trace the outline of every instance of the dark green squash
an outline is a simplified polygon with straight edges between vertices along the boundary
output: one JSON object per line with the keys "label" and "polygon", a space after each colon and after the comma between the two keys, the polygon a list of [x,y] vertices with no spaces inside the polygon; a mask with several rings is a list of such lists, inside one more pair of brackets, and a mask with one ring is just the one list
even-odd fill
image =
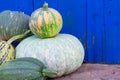
{"label": "dark green squash", "polygon": [[6,61],[13,60],[15,57],[15,53],[14,48],[11,43],[15,40],[18,39],[22,38],[30,33],[30,30],[26,31],[24,34],[18,35],[17,35],[13,37],[7,41],[0,41],[0,65],[6,62]]}
{"label": "dark green squash", "polygon": [[25,58],[20,58],[13,60],[10,61],[4,64],[0,67],[0,80],[46,80],[47,77],[54,76],[56,75],[56,72],[54,71],[49,70],[45,69],[45,67],[42,62],[34,58],[31,58],[27,57]]}
{"label": "dark green squash", "polygon": [[0,13],[0,37],[1,39],[6,41],[7,40],[8,40],[12,37],[16,35],[22,34],[23,33],[29,29],[29,16],[25,14],[22,12],[14,11],[6,10]]}

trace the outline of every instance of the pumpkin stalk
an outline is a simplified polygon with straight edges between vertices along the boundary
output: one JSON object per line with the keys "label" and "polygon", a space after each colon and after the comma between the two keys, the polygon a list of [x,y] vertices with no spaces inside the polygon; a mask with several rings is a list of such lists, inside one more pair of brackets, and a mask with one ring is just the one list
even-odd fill
{"label": "pumpkin stalk", "polygon": [[45,2],[43,5],[43,10],[46,11],[48,10],[48,3]]}
{"label": "pumpkin stalk", "polygon": [[57,74],[57,72],[53,70],[45,69],[43,69],[42,72],[41,72],[44,77],[55,77]]}
{"label": "pumpkin stalk", "polygon": [[17,35],[8,40],[7,43],[10,44],[14,41],[18,39],[20,39],[24,37],[32,31],[28,30],[24,33],[19,35]]}

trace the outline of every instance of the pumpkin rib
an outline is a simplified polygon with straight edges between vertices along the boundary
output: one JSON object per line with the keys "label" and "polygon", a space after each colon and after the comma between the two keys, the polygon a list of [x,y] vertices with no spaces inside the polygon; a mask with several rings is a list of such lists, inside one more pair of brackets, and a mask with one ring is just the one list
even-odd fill
{"label": "pumpkin rib", "polygon": [[[65,38],[63,41],[62,36],[61,36],[61,41],[65,42],[64,41],[68,41],[66,43],[64,43],[64,46],[68,47],[67,46],[71,46],[71,49],[74,49],[75,47],[73,47],[74,44],[73,44],[73,42],[71,41],[71,39]],[[70,72],[68,68],[69,66],[66,65],[65,71],[64,74],[68,74],[68,72]],[[65,62],[66,64],[69,64],[70,62],[66,59],[66,61]],[[72,64],[72,61],[74,61],[74,59],[76,59],[76,58],[73,58],[73,60],[71,61],[71,65],[74,65]],[[67,55],[64,54],[64,56],[65,56],[69,58]],[[62,42],[59,42],[62,43]],[[67,52],[64,52],[67,53]],[[69,36],[69,35],[68,35]],[[67,51],[67,50],[66,50]],[[70,55],[70,54],[69,55]],[[73,55],[74,56],[74,55]],[[78,56],[77,57],[78,57]],[[72,67],[73,67],[73,66]]]}
{"label": "pumpkin rib", "polygon": [[[61,43],[63,43],[65,39],[66,42],[65,38],[64,40],[61,38],[55,40],[57,47],[58,45],[61,50],[61,52],[60,52],[64,63],[61,64],[64,64],[64,70],[60,71],[63,73],[61,74],[65,74],[65,73],[67,66],[66,57],[67,57],[65,53],[63,52],[64,50],[64,46],[63,48],[62,44],[58,44]],[[58,42],[56,41],[59,41],[59,43]],[[59,58],[58,61],[59,63]],[[57,66],[56,69],[57,71]],[[64,58],[63,59],[63,57],[64,57]]]}
{"label": "pumpkin rib", "polygon": [[[78,48],[74,45],[75,44],[75,41],[74,44],[73,43],[72,39],[78,40],[76,42],[79,42],[79,40],[75,38],[73,36],[72,39],[69,38],[70,39],[66,38],[66,41],[70,42],[67,45],[71,46],[71,49],[75,49],[75,48]],[[75,67],[74,65],[75,65],[75,62],[77,62],[76,60],[77,60],[77,59],[79,55],[77,57],[75,53],[70,55],[76,56],[76,57],[72,58],[71,64],[72,63],[73,66],[71,68],[73,68],[73,66]],[[79,68],[79,66],[74,69],[74,71]],[[70,71],[67,71],[65,73],[68,74],[68,72],[70,72],[71,73]],[[68,35],[68,36],[71,36],[71,35]],[[79,43],[76,43],[76,44],[79,44]],[[78,63],[81,63],[80,61]],[[67,43],[67,42],[66,42]],[[70,45],[71,44],[71,45]],[[80,45],[81,45],[81,44]],[[77,63],[76,63],[77,64]]]}
{"label": "pumpkin rib", "polygon": [[[42,25],[43,20],[41,19],[43,19],[41,15],[39,15],[38,18],[38,24],[37,25],[39,29],[43,26]],[[42,14],[42,13],[41,12],[41,14]]]}
{"label": "pumpkin rib", "polygon": [[[57,27],[56,22],[56,17],[53,15],[55,14],[50,11],[51,14],[53,18],[53,22],[51,26],[52,27],[53,27],[54,24],[55,28],[51,28],[53,29],[52,30],[53,33],[56,29],[57,32],[58,30],[56,28]],[[53,36],[54,36],[54,35],[53,34]],[[54,30],[54,29],[55,29],[55,30]]]}
{"label": "pumpkin rib", "polygon": [[[27,62],[28,61],[40,66],[44,64],[42,63],[40,63],[39,60],[37,60],[31,57],[27,57],[22,59],[20,58],[16,59],[11,62],[20,61],[26,61]],[[30,61],[30,59],[31,59],[31,60]]]}
{"label": "pumpkin rib", "polygon": [[41,24],[44,26],[46,32],[43,31],[45,35],[42,35],[46,37],[46,35],[49,35],[50,36],[48,32],[49,28],[48,26],[49,24],[50,23],[46,22],[45,18],[48,18],[46,19],[50,18],[47,16],[45,17],[45,14],[47,14],[47,11],[44,11],[43,17],[41,18],[43,18],[43,22],[45,23]]}
{"label": "pumpkin rib", "polygon": [[[66,74],[67,71],[68,71],[68,67],[67,64],[68,64],[66,58],[68,56],[64,52],[61,52],[64,55],[62,57],[63,58],[63,62],[64,62],[64,70],[61,71],[63,73],[58,74],[58,76],[61,76],[61,75]],[[60,43],[63,43],[64,41],[68,41],[66,39],[62,39],[61,37],[59,41],[60,41]],[[63,46],[61,44],[59,44],[59,47],[61,47],[62,50],[61,51],[64,51],[64,49]],[[66,43],[64,44],[64,47]],[[56,40],[57,43],[57,40]],[[63,57],[64,57],[64,58]]]}
{"label": "pumpkin rib", "polygon": [[[36,33],[38,37],[39,35],[42,36],[41,34],[43,33],[42,29],[41,29],[43,26],[43,17],[42,17],[43,13],[44,12],[39,12],[39,16],[41,16],[41,20],[42,18],[41,23],[40,28],[39,25],[37,30],[39,31],[37,32]],[[38,33],[42,33],[40,34]],[[39,24],[39,21],[38,22]]]}
{"label": "pumpkin rib", "polygon": [[[35,34],[38,36],[39,34],[40,36],[42,35],[37,32],[43,33],[41,30],[42,25],[39,26],[38,25],[39,21],[38,22],[34,22],[34,27],[33,28],[30,26],[31,31]],[[38,11],[39,9],[36,11],[34,12],[36,12],[40,15],[44,14],[43,13]],[[36,16],[35,17],[31,17],[36,19],[37,18],[38,20],[38,17]],[[43,23],[42,19],[40,22],[43,24]],[[37,30],[36,26],[37,26],[39,27],[38,28]],[[34,19],[30,19],[33,20],[34,20]],[[35,33],[35,32],[36,32],[37,33]]]}
{"label": "pumpkin rib", "polygon": [[[51,13],[52,12],[53,14],[55,14],[55,17],[58,18],[58,20],[56,20],[56,24],[57,24],[57,26],[63,26],[61,24],[63,24],[63,21],[60,18],[62,18],[62,16],[59,14],[59,12],[53,9],[53,8],[49,9]],[[60,24],[60,23],[62,23]],[[54,13],[53,12],[54,12]]]}
{"label": "pumpkin rib", "polygon": [[[69,46],[71,45],[66,43],[70,41],[66,40],[68,39],[66,38],[63,40],[68,41],[63,45],[67,47],[68,46]],[[64,74],[66,74],[69,70],[67,65],[66,66]],[[66,61],[66,65],[67,64],[69,64],[68,60],[66,59],[65,63]],[[69,58],[67,55],[65,56]],[[61,37],[61,39],[62,39],[62,38]],[[72,44],[72,46],[73,46],[73,45]]]}
{"label": "pumpkin rib", "polygon": [[44,13],[43,11],[42,18],[42,25],[41,29],[43,34],[41,35],[46,37],[47,32],[44,31],[46,30],[45,27],[46,26],[45,23],[46,23],[44,19]]}

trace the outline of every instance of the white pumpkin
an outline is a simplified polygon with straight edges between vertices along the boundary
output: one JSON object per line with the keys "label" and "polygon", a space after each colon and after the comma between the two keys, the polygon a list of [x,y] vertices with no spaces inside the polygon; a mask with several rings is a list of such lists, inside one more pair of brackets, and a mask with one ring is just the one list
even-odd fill
{"label": "white pumpkin", "polygon": [[58,34],[58,35],[52,38],[41,39],[35,36],[32,36],[27,38],[20,43],[16,48],[16,58],[27,57],[33,57],[38,59],[43,62],[45,66],[49,69],[52,69],[57,71],[58,73],[59,74],[55,77],[59,77],[63,75],[68,74],[72,72],[73,72],[80,67],[83,61],[84,57],[84,49],[80,41],[75,37],[69,34]]}

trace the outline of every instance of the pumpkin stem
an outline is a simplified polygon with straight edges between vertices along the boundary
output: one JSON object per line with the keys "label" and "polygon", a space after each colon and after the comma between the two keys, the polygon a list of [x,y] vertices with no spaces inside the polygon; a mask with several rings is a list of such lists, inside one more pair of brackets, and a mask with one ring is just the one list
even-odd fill
{"label": "pumpkin stem", "polygon": [[57,72],[53,70],[45,69],[42,70],[42,75],[45,77],[52,77],[50,78],[55,77],[57,76]]}
{"label": "pumpkin stem", "polygon": [[28,30],[24,33],[19,35],[17,35],[11,38],[6,42],[9,44],[10,44],[14,41],[21,38],[25,37],[25,36],[32,31]]}
{"label": "pumpkin stem", "polygon": [[48,10],[48,3],[45,2],[43,5],[43,10],[46,11]]}

